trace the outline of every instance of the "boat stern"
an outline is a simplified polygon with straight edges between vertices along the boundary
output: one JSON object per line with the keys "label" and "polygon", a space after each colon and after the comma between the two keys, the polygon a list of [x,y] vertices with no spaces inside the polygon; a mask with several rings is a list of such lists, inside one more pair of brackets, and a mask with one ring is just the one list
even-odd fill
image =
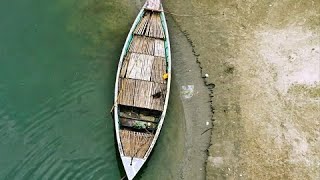
{"label": "boat stern", "polygon": [[128,180],[132,180],[136,175],[141,168],[145,162],[145,160],[140,158],[134,158],[126,156],[122,156],[121,158]]}

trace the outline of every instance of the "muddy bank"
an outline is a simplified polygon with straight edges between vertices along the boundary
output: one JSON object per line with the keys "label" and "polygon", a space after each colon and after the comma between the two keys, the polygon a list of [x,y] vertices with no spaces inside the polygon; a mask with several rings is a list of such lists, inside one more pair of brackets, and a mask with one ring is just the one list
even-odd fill
{"label": "muddy bank", "polygon": [[171,44],[172,56],[172,62],[173,78],[178,84],[183,107],[183,112],[185,116],[185,131],[184,154],[181,168],[180,169],[180,179],[191,179],[195,180],[205,179],[205,164],[207,157],[207,149],[209,148],[210,138],[210,128],[212,128],[210,102],[209,92],[202,79],[199,66],[198,66],[196,57],[194,54],[192,46],[185,35],[181,30],[181,29],[169,15],[167,18]]}
{"label": "muddy bank", "polygon": [[320,153],[319,106],[320,93],[319,89],[320,29],[319,1],[304,2],[295,0],[278,2],[274,1],[256,2],[257,1],[248,2],[236,1],[232,2],[218,1],[170,1],[165,1],[165,9],[178,15],[172,15],[173,19],[192,42],[193,48],[202,69],[202,73],[208,73],[207,84],[215,87],[210,93],[214,115],[212,120],[214,125],[207,164],[207,179],[315,179],[320,178]]}

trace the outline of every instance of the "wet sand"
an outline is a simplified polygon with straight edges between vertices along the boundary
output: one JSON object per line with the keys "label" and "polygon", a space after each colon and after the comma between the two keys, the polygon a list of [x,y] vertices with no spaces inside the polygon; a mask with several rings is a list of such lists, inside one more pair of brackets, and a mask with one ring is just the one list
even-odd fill
{"label": "wet sand", "polygon": [[[207,150],[209,147],[212,124],[211,121],[212,116],[210,106],[209,89],[205,86],[196,57],[193,52],[193,48],[187,38],[173,19],[169,16],[167,17],[169,32],[171,35],[170,39],[171,43],[172,57],[173,77],[180,88],[180,97],[182,102],[185,118],[185,136],[184,155],[180,172],[180,179],[205,179],[205,164],[207,157]],[[194,87],[193,93],[187,94],[185,92],[182,88],[188,86]]]}
{"label": "wet sand", "polygon": [[[205,80],[210,96],[214,127],[212,131],[209,155],[206,165],[206,179],[320,179],[320,139],[319,120],[320,76],[319,72],[320,46],[320,8],[319,1],[304,2],[295,0],[287,1],[244,2],[240,1],[227,2],[223,1],[195,1],[169,0],[164,2],[165,9],[178,15],[172,15],[173,21],[168,20],[169,25],[174,23],[187,39],[188,43],[181,38],[174,29],[171,33],[171,38],[176,37],[180,39],[177,48],[172,51],[180,49],[181,53],[186,54],[190,51],[186,44],[192,45],[193,57],[185,58],[181,64],[186,64],[195,59],[200,63],[202,77],[206,72],[210,76]],[[192,142],[187,137],[186,144],[190,143],[194,146],[192,152],[186,158],[182,172],[181,179],[205,179],[202,172],[197,167],[196,155],[202,160],[205,154],[199,153],[204,146],[196,138]],[[186,114],[191,120],[192,124],[202,124],[201,120]],[[195,128],[187,125],[186,132],[196,136]],[[204,90],[200,97],[208,97]],[[202,99],[203,105],[208,102]]]}

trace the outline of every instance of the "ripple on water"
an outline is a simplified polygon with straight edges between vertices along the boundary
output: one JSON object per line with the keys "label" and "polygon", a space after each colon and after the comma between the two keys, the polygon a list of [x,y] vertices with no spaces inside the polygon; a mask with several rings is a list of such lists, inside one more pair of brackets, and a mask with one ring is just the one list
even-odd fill
{"label": "ripple on water", "polygon": [[42,109],[41,110],[28,119],[29,124],[27,126],[24,132],[25,138],[25,143],[29,144],[40,139],[34,137],[38,136],[43,135],[50,130],[52,130],[55,122],[51,120],[56,118],[60,113],[64,111],[68,105],[77,100],[78,97],[84,95],[93,91],[94,87],[92,83],[83,83],[76,81],[67,88],[63,90],[60,96],[54,99],[51,99],[45,103],[38,109]]}
{"label": "ripple on water", "polygon": [[4,106],[2,110],[0,110],[0,145],[3,144],[11,144],[15,141],[19,140],[21,138],[21,134],[18,130],[17,124],[16,120],[12,118],[11,112],[6,108]]}
{"label": "ripple on water", "polygon": [[[17,164],[10,171],[6,176],[6,179],[30,179],[34,178],[47,179],[81,179],[84,177],[94,176],[100,179],[104,173],[100,173],[106,170],[106,165],[107,163],[104,158],[90,158],[80,161],[75,161],[65,160],[65,154],[68,152],[61,153],[61,146],[70,143],[63,134],[59,134],[57,128],[63,124],[60,123],[67,120],[61,118],[63,114],[68,114],[64,109],[72,110],[74,104],[80,102],[77,101],[78,97],[88,94],[94,91],[94,84],[86,81],[76,81],[62,91],[60,97],[52,97],[40,106],[39,111],[27,119],[27,125],[23,133],[24,135],[24,143],[26,146],[26,154],[21,162]],[[95,130],[92,133],[97,143],[95,146],[103,146],[105,142],[101,142],[101,137],[105,136],[105,131],[101,127],[102,124],[97,122],[93,124]],[[4,128],[8,129],[7,125],[0,122],[0,129],[1,135],[5,133]],[[80,150],[81,145],[77,144],[73,151],[75,152],[82,151]],[[2,110],[0,113],[0,117],[7,117],[6,112]],[[113,142],[106,149],[113,149]],[[92,147],[94,151],[96,147]],[[86,120],[79,120],[80,121],[88,121]]]}
{"label": "ripple on water", "polygon": [[19,163],[6,175],[6,179],[19,179],[30,178],[34,176],[36,171],[41,167],[45,167],[43,165],[47,166],[46,161],[50,159],[53,155],[59,146],[61,142],[60,143],[60,138],[56,138],[51,141],[43,142],[41,143],[43,144],[36,144],[31,147],[30,148],[23,160]]}

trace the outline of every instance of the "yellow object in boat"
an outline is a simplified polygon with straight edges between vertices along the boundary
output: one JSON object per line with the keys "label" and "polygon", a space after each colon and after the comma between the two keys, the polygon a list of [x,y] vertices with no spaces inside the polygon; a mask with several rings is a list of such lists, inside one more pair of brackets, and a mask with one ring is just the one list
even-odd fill
{"label": "yellow object in boat", "polygon": [[162,76],[164,80],[168,79],[168,73],[164,73],[166,74],[162,74],[164,75]]}

